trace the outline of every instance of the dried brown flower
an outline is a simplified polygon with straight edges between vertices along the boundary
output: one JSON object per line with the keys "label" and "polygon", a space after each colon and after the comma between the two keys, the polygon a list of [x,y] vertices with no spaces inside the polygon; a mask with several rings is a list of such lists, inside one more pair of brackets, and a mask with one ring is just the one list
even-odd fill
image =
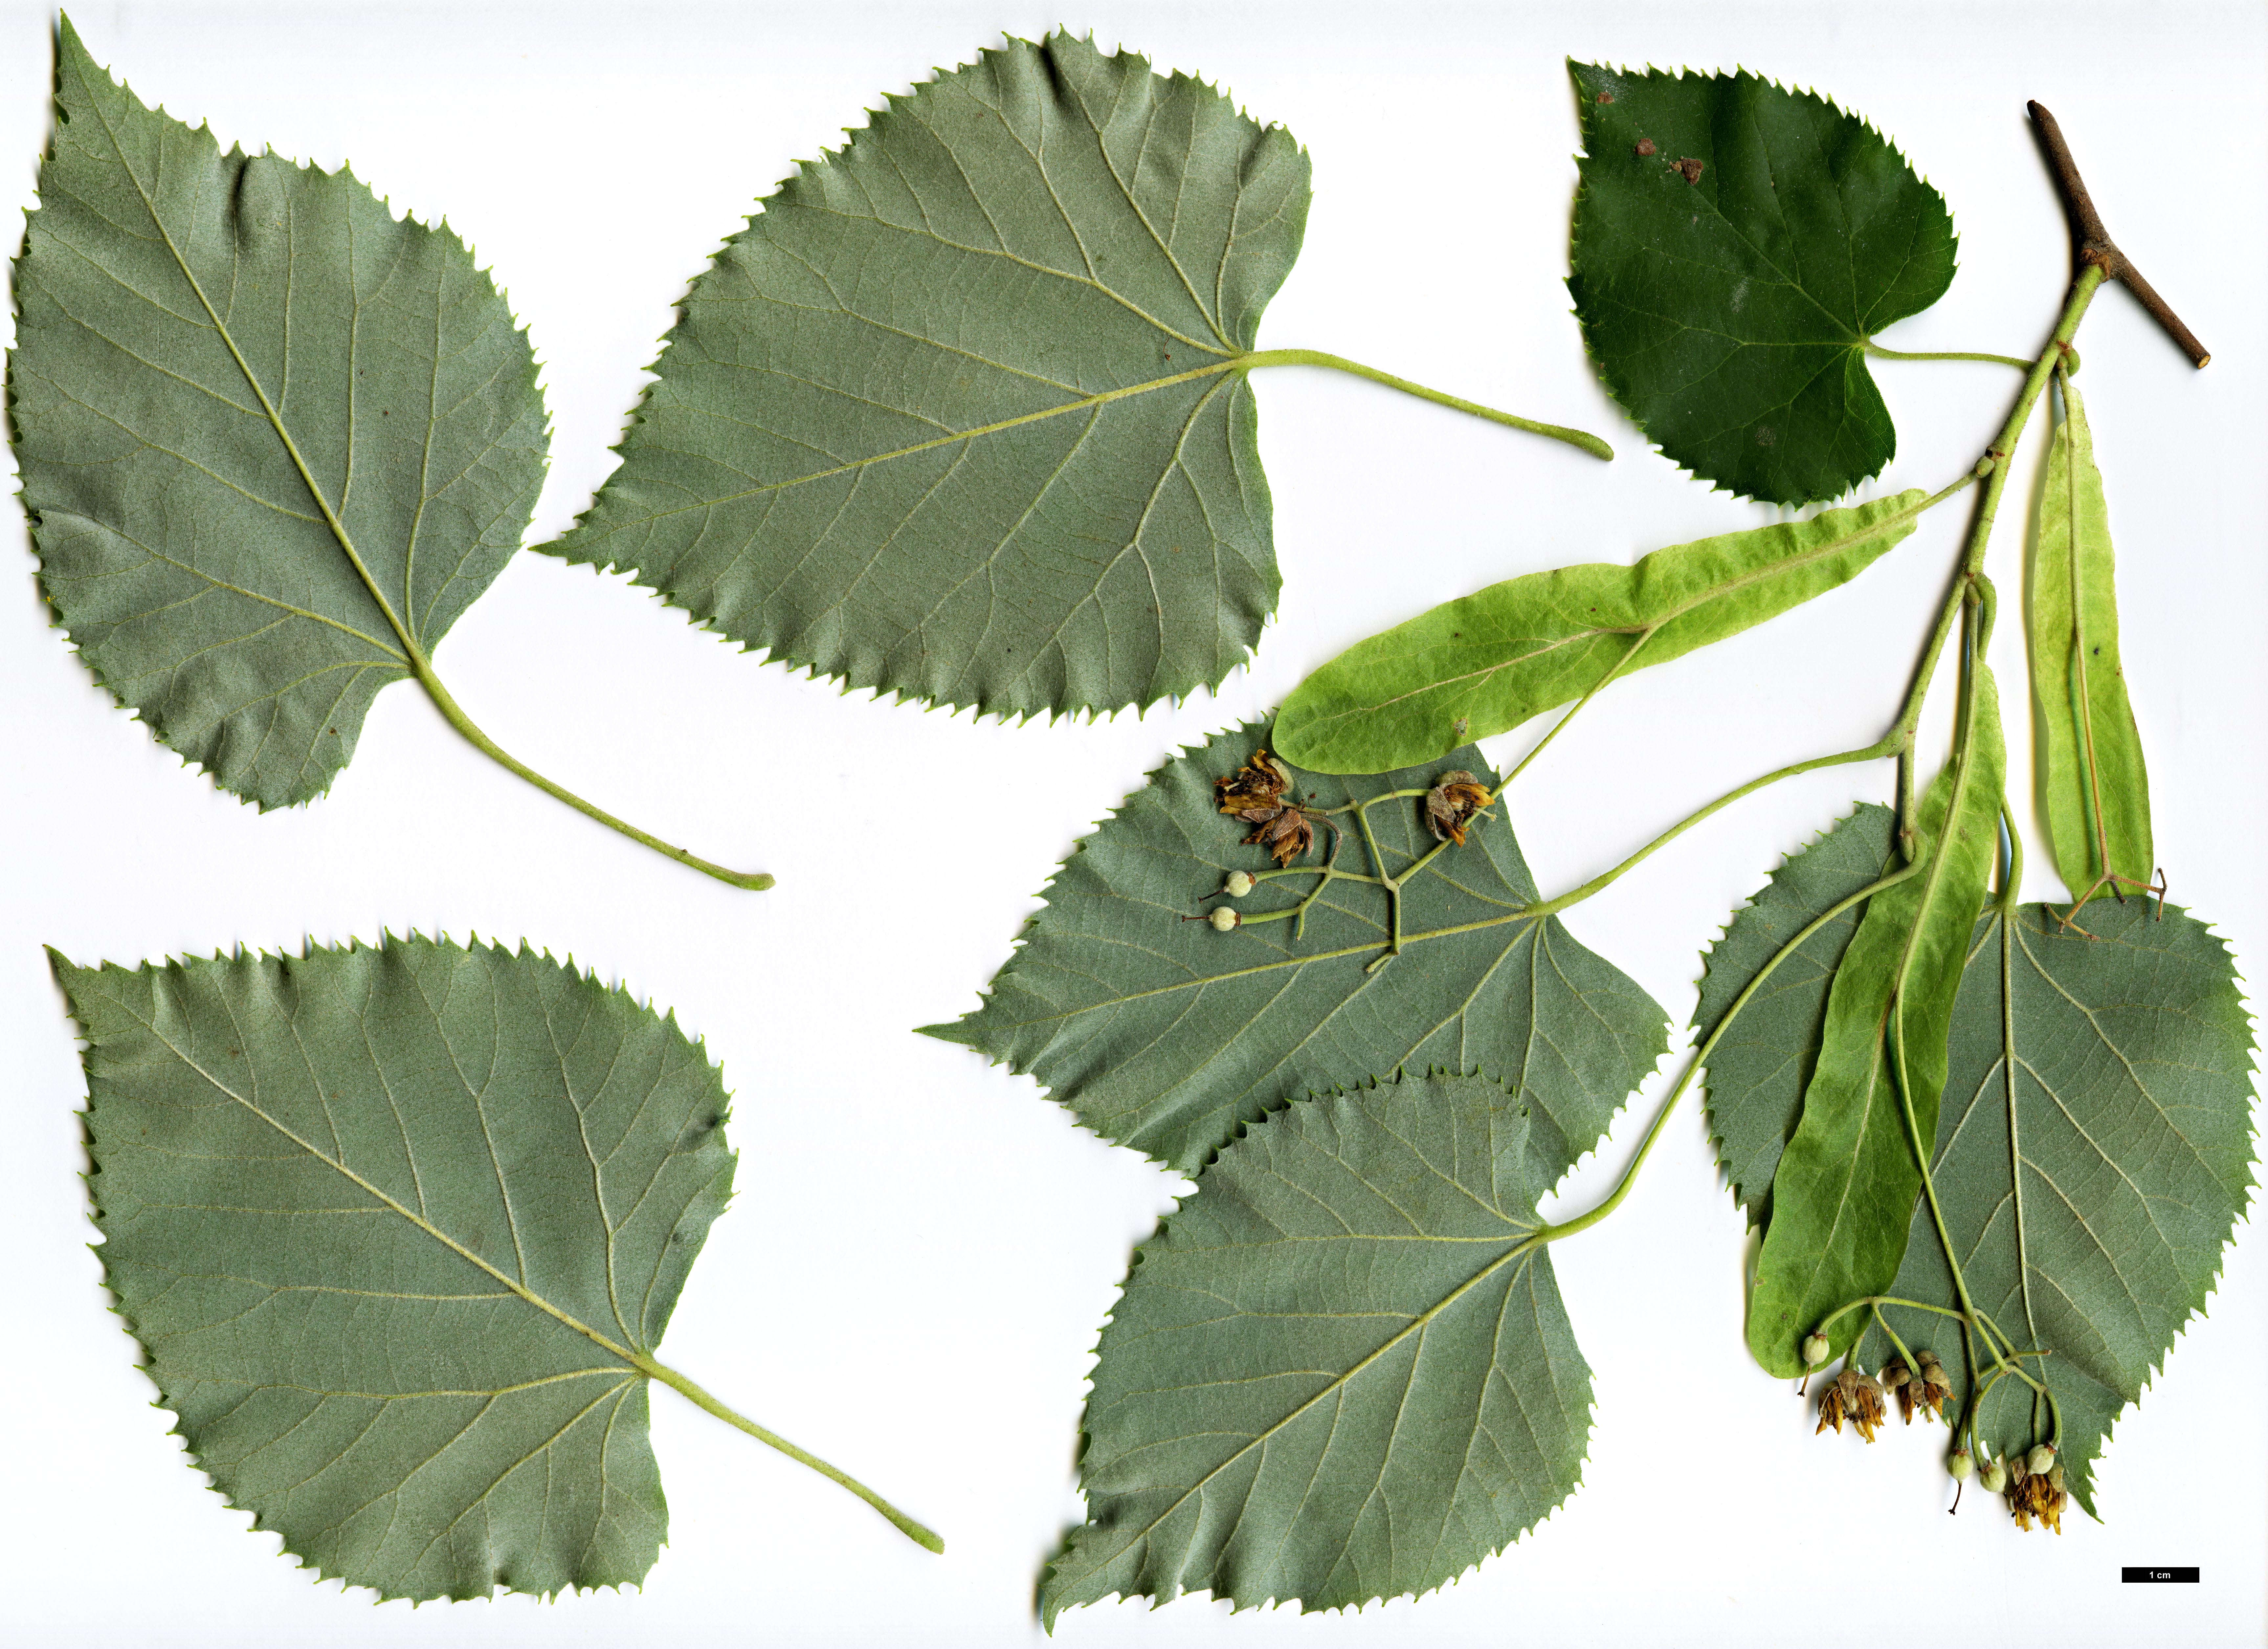
{"label": "dried brown flower", "polygon": [[1283,799],[1289,784],[1288,777],[1278,768],[1264,748],[1256,750],[1249,762],[1234,775],[1215,779],[1219,811],[1257,824],[1272,819],[1286,806]]}
{"label": "dried brown flower", "polygon": [[2045,1474],[2029,1471],[2023,1454],[2012,1452],[2008,1459],[2009,1479],[2005,1491],[2010,1512],[2020,1528],[2029,1531],[2035,1518],[2045,1528],[2060,1535],[2060,1514],[2067,1501],[2059,1465]]}
{"label": "dried brown flower", "polygon": [[1278,867],[1288,865],[1292,860],[1306,854],[1313,843],[1314,832],[1311,816],[1294,806],[1279,809],[1270,817],[1259,822],[1256,829],[1244,841],[1266,847]]}
{"label": "dried brown flower", "polygon": [[1468,770],[1454,769],[1445,772],[1425,799],[1425,822],[1437,841],[1453,841],[1461,847],[1466,843],[1466,827],[1491,801],[1491,794]]}
{"label": "dried brown flower", "polygon": [[1911,1402],[1911,1408],[1926,1411],[1933,1418],[1943,1420],[1942,1406],[1952,1392],[1951,1381],[1939,1360],[1926,1350],[1917,1353],[1918,1370],[1909,1381],[1907,1394],[1901,1396],[1902,1408]]}
{"label": "dried brown flower", "polygon": [[1872,1443],[1875,1430],[1886,1418],[1881,1385],[1872,1377],[1847,1366],[1822,1393],[1819,1407],[1820,1419],[1814,1434],[1832,1425],[1839,1435],[1843,1420],[1847,1417],[1864,1440]]}
{"label": "dried brown flower", "polygon": [[1236,774],[1214,780],[1219,811],[1256,827],[1244,842],[1266,847],[1279,867],[1304,855],[1314,843],[1314,817],[1285,796],[1290,779],[1264,749],[1259,749]]}

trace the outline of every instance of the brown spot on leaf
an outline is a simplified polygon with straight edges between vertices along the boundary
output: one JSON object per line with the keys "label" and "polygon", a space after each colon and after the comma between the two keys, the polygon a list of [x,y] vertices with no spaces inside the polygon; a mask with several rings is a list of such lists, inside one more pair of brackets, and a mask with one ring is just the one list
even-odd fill
{"label": "brown spot on leaf", "polygon": [[1690,185],[1697,185],[1705,169],[1705,163],[1697,158],[1688,157],[1678,159],[1674,165],[1674,169],[1680,173]]}
{"label": "brown spot on leaf", "polygon": [[1641,158],[1652,157],[1657,152],[1657,145],[1650,139],[1641,138],[1635,146],[1635,154]]}
{"label": "brown spot on leaf", "polygon": [[1614,95],[1609,92],[1602,92],[1597,95],[1596,101],[1598,105],[1609,105],[1616,101]]}

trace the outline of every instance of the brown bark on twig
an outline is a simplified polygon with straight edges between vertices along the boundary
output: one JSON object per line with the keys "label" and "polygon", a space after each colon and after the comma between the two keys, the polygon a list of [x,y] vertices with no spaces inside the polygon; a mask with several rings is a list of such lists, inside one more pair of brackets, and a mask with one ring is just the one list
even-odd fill
{"label": "brown bark on twig", "polygon": [[2200,369],[2208,364],[2211,355],[2111,239],[2092,202],[2059,126],[2051,113],[2036,100],[2027,104],[2071,218],[2077,261],[2102,268],[2106,278],[2121,282]]}

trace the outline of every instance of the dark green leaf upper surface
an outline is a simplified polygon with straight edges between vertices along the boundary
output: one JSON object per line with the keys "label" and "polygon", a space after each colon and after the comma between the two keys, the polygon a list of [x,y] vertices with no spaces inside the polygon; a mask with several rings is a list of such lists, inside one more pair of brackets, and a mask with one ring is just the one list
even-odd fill
{"label": "dark green leaf upper surface", "polygon": [[[2006,757],[1992,674],[1976,666],[1975,728],[1965,755],[1942,772],[1922,799],[1915,822],[1927,850],[1917,873],[1871,897],[1830,984],[1819,1049],[1797,1122],[1772,1175],[1770,1223],[1756,1260],[1747,1326],[1749,1348],[1765,1369],[1789,1378],[1803,1373],[1799,1342],[1825,1318],[1854,1299],[1887,1289],[1900,1265],[1920,1175],[1915,1140],[1932,1138],[1947,1078],[1947,1041],[1968,944],[1997,857]],[[1864,1321],[1846,1315],[1828,1332],[1837,1351],[1851,1344]]]}
{"label": "dark green leaf upper surface", "polygon": [[517,548],[542,478],[547,433],[531,355],[504,301],[452,232],[398,220],[357,180],[232,150],[141,103],[95,65],[67,22],[60,38],[57,129],[17,271],[18,343],[11,357],[11,428],[47,595],[92,671],[171,747],[261,807],[304,802],[323,792],[349,758],[377,690],[413,670],[403,634],[427,653]]}
{"label": "dark green leaf upper surface", "polygon": [[[1709,1055],[1705,1091],[1711,1133],[1736,1200],[1760,1229],[1768,1220],[1771,1177],[1800,1112],[1803,1093],[1818,1058],[1830,989],[1865,909],[1860,903],[1830,919],[1776,967]],[[1895,813],[1877,804],[1864,804],[1807,847],[1791,855],[1708,952],[1693,1024],[1698,1038],[1711,1035],[1733,1004],[1797,933],[1833,906],[1869,886],[1890,870]]]}
{"label": "dark green leaf upper surface", "polygon": [[1955,239],[1944,202],[1877,131],[1814,93],[1788,91],[1752,75],[1637,73],[1572,63],[1584,137],[1570,285],[1587,343],[1614,394],[1668,458],[1737,493],[1788,504],[1832,498],[1879,471],[1896,452],[1895,430],[1863,359],[1863,344],[1879,330],[1934,303],[1954,276]]}
{"label": "dark green leaf upper surface", "polygon": [[313,1568],[394,1597],[463,1597],[634,1583],[646,1573],[666,1534],[666,1506],[646,1433],[646,1377],[628,1360],[658,1341],[732,1179],[719,1076],[674,1023],[546,957],[410,939],[288,959],[243,955],[130,970],[55,964],[86,1039],[92,1180],[107,1279],[199,1468]]}
{"label": "dark green leaf upper surface", "polygon": [[[2086,933],[2064,929],[2054,910],[2035,903],[1979,923],[1952,1028],[1950,1075],[1935,1137],[1933,1179],[1970,1297],[2020,1352],[2050,1351],[2022,1365],[2048,1386],[2062,1412],[2060,1454],[2072,1495],[2093,1514],[2093,1469],[2121,1409],[2136,1401],[2189,1318],[2202,1311],[2253,1178],[2252,1034],[2226,946],[2189,914],[2132,897],[2086,909]],[[1978,1433],[1995,1456],[2047,1439],[2051,1423],[2020,1380],[2002,1378],[1982,1412]],[[1957,1305],[1942,1246],[1923,1206],[1891,1293],[1951,1308]],[[1940,1318],[1892,1307],[1887,1314],[1909,1347],[1934,1349],[1965,1395],[1972,1379],[1961,1339]],[[1879,1331],[1862,1348],[1870,1361],[1887,1351]]]}
{"label": "dark green leaf upper surface", "polygon": [[1241,1606],[1296,1598],[1310,1611],[1426,1591],[1454,1579],[1538,1521],[1575,1489],[1589,1434],[1590,1380],[1559,1298],[1534,1207],[1556,1174],[1530,1154],[1528,1107],[1478,1078],[1415,1078],[1294,1104],[1256,1124],[1202,1173],[1196,1195],[1141,1248],[1099,1350],[1081,1464],[1090,1520],[1074,1532],[1041,1583],[1042,1619],[1116,1593],[1166,1601],[1198,1588]]}
{"label": "dark green leaf upper surface", "polygon": [[[2123,674],[2115,584],[2115,561],[2106,503],[2082,401],[2067,382],[2062,385],[2066,416],[2055,429],[2041,493],[2029,593],[2031,676],[2039,714],[2038,785],[2057,866],[2073,898],[2110,896],[2154,880],[2155,865],[2146,762]],[[2106,872],[2126,880],[2097,887]]]}
{"label": "dark green leaf upper surface", "polygon": [[1443,747],[1505,732],[1624,673],[1672,659],[1760,623],[1850,580],[1914,531],[1925,495],[1913,490],[1814,517],[1663,548],[1629,566],[1595,562],[1522,576],[1446,604],[1354,645],[1306,679],[1280,709],[1275,730],[1280,753],[1302,764],[1329,772],[1374,772],[1425,760]]}
{"label": "dark green leaf upper surface", "polygon": [[1016,40],[889,104],[838,153],[802,167],[695,283],[612,476],[578,528],[548,549],[572,560],[619,567],[744,644],[858,685],[1008,714],[1147,703],[1218,681],[1247,654],[1279,589],[1251,392],[1238,362],[1299,250],[1309,197],[1307,158],[1282,128],[1263,129],[1204,84],[1059,33],[1037,44]]}
{"label": "dark green leaf upper surface", "polygon": [[[1193,1172],[1242,1124],[1305,1093],[1433,1065],[1502,1081],[1529,1106],[1539,1149],[1563,1171],[1593,1145],[1665,1049],[1667,1016],[1632,981],[1572,939],[1557,919],[1521,916],[1537,894],[1510,828],[1492,808],[1404,893],[1404,952],[1375,969],[1389,932],[1384,894],[1374,883],[1335,880],[1308,914],[1303,935],[1287,920],[1222,931],[1194,920],[1232,870],[1263,871],[1270,861],[1261,848],[1242,844],[1250,826],[1219,812],[1212,781],[1235,772],[1263,740],[1264,724],[1251,724],[1170,761],[1073,853],[1046,890],[1046,902],[978,1012],[930,1030],[1035,1076],[1096,1133]],[[1437,764],[1353,783],[1291,772],[1292,791],[1326,807],[1398,789],[1423,789],[1456,767],[1487,776],[1479,754],[1468,747]],[[1435,846],[1414,800],[1373,806],[1370,823],[1395,876]],[[1310,874],[1267,881],[1239,903],[1247,917],[1294,904],[1318,876],[1329,833],[1320,827]],[[1373,873],[1351,821],[1339,868]],[[1425,938],[1431,931],[1476,923],[1475,931]]]}

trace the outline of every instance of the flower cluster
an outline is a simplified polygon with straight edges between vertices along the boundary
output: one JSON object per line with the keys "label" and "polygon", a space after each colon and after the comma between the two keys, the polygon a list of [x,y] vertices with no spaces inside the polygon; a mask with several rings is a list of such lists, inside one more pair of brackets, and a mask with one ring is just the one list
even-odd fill
{"label": "flower cluster", "polygon": [[1927,1349],[1915,1352],[1915,1366],[1910,1369],[1903,1357],[1893,1358],[1881,1371],[1881,1380],[1896,1396],[1904,1421],[1909,1425],[1918,1410],[1935,1418],[1942,1418],[1942,1405],[1952,1391],[1951,1383],[1939,1359]]}
{"label": "flower cluster", "polygon": [[2008,1480],[2005,1492],[2010,1512],[2019,1528],[2029,1531],[2036,1517],[2042,1527],[2060,1534],[2060,1515],[2067,1501],[2062,1469],[2052,1446],[2043,1444],[2026,1454],[2013,1453],[2007,1457]]}
{"label": "flower cluster", "polygon": [[1219,811],[1256,827],[1244,842],[1266,847],[1279,868],[1305,855],[1314,843],[1314,825],[1310,815],[1285,795],[1290,780],[1264,748],[1256,750],[1251,760],[1235,774],[1214,780]]}
{"label": "flower cluster", "polygon": [[1875,1378],[1847,1365],[1838,1376],[1823,1389],[1819,1401],[1819,1423],[1814,1434],[1833,1426],[1839,1435],[1844,1419],[1849,1417],[1864,1441],[1873,1442],[1875,1428],[1886,1421],[1881,1387]]}
{"label": "flower cluster", "polygon": [[1425,798],[1425,822],[1436,841],[1454,841],[1460,848],[1466,843],[1466,827],[1492,799],[1490,791],[1476,781],[1472,772],[1455,769],[1444,773]]}

